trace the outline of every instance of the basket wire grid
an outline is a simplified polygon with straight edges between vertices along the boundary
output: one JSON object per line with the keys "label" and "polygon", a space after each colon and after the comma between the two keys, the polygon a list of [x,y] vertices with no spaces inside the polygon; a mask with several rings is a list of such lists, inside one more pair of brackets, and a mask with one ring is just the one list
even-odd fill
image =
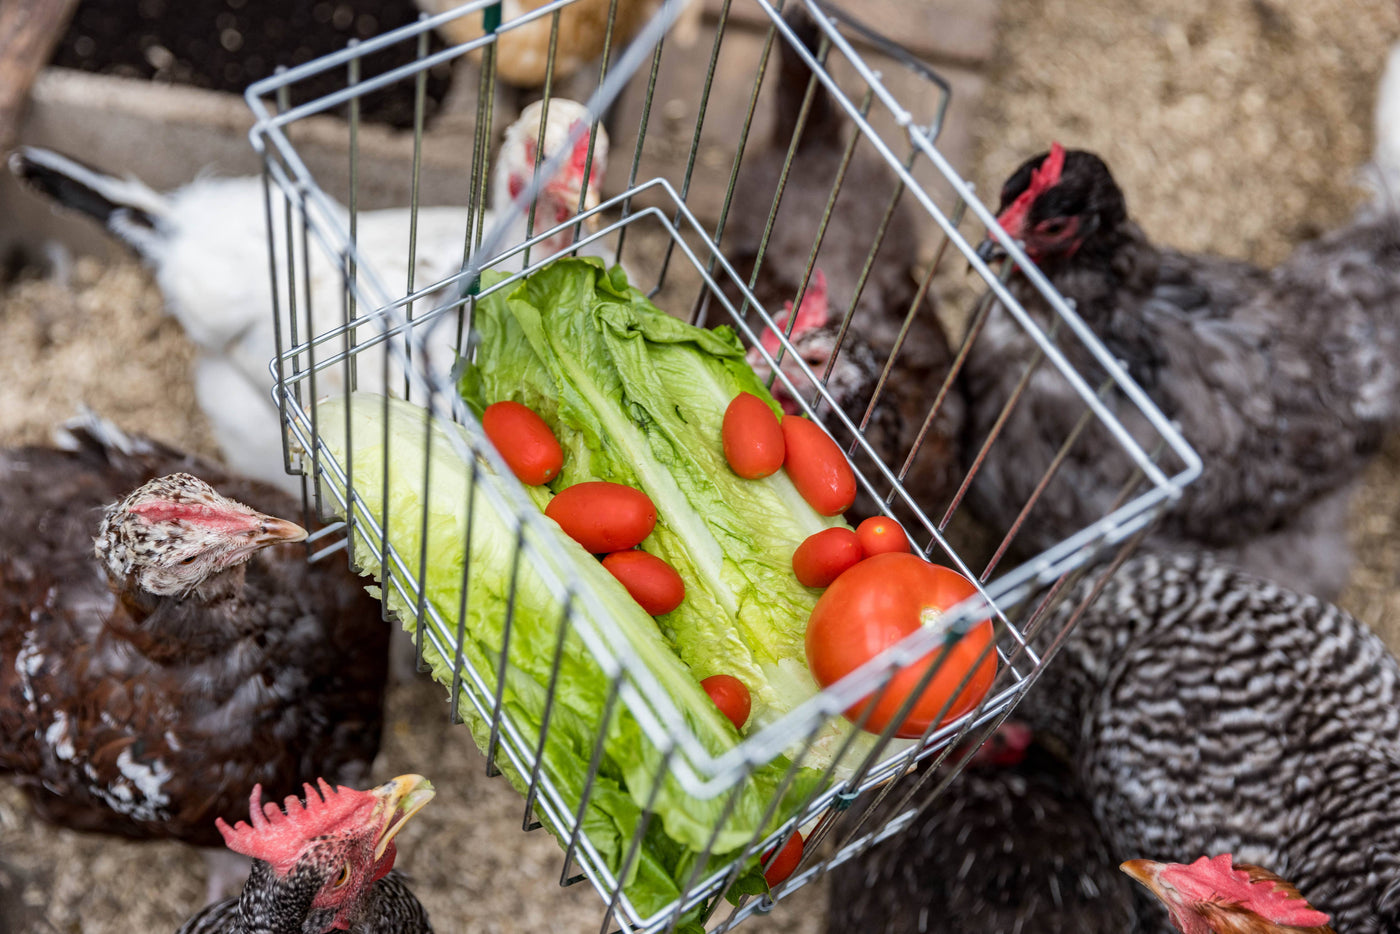
{"label": "basket wire grid", "polygon": [[[250,138],[263,157],[275,325],[272,391],[285,427],[285,468],[304,477],[308,509],[333,520],[313,535],[313,560],[349,558],[379,572],[386,607],[413,629],[420,663],[433,660],[450,693],[451,716],[471,721],[491,773],[502,767],[525,793],[524,828],[548,827],[565,847],[561,884],[588,878],[606,903],[601,930],[662,931],[695,921],[723,931],[910,824],[1022,698],[1082,607],[1059,608],[1062,596],[1085,574],[1104,579],[1200,470],[1197,456],[994,219],[935,145],[948,107],[949,88],[928,66],[833,7],[799,0],[820,27],[819,47],[808,50],[769,0],[742,0],[766,25],[739,136],[721,138],[720,203],[711,226],[700,219],[718,195],[700,182],[715,135],[706,118],[731,31],[731,0],[718,11],[702,81],[678,179],[644,173],[655,96],[671,52],[667,31],[685,3],[667,0],[630,43],[612,33],[620,0],[610,0],[597,86],[569,140],[587,139],[585,177],[600,154],[601,115],[624,95],[641,102],[636,125],[614,130],[613,153],[631,153],[618,193],[555,223],[534,214],[537,196],[565,163],[572,145],[547,158],[536,144],[534,179],[487,217],[499,41],[513,30],[550,19],[548,75],[552,75],[563,15],[580,0],[557,0],[502,22],[500,4],[471,3],[257,83],[246,95],[258,119]],[[492,445],[451,382],[456,354],[472,355],[476,305],[566,253],[604,250],[631,270],[634,285],[674,312],[688,307],[692,324],[728,324],[768,362],[773,378],[852,455],[864,503],[899,518],[924,557],[952,566],[976,583],[977,594],[948,612],[946,633],[923,629],[721,752],[705,746]],[[1094,424],[1135,467],[1102,519],[1011,567],[1004,566],[1022,522],[1048,485],[1058,460],[983,561],[958,544],[964,497],[1003,424],[976,441],[972,464],[947,502],[926,501],[903,483],[925,434],[946,404],[970,349],[992,313],[1008,314],[1038,348],[1020,383],[1047,366],[1075,388],[1085,414],[1059,451],[1062,458]],[[754,291],[811,103],[820,90],[828,94],[849,127],[845,158],[830,191],[791,305],[801,308],[829,225],[839,223],[843,175],[857,145],[878,155],[896,182],[860,277],[869,275],[897,206],[906,205],[938,235],[936,250],[869,400],[848,412],[832,394],[830,375],[800,359],[779,317]],[[866,431],[898,369],[904,333],[936,281],[962,260],[981,285],[945,380],[924,390],[924,421],[913,447],[894,458],[874,447]],[[401,281],[390,281],[364,240],[358,102],[368,93],[398,82],[416,82],[417,97]],[[931,665],[889,725],[878,734],[845,725],[843,711],[888,689],[898,671],[957,639],[985,618],[994,624],[998,678],[975,709],[940,726],[953,698],[917,741],[891,735],[940,666]],[[765,79],[781,43],[796,51],[812,72],[751,274],[746,278],[722,245],[739,176],[760,136]],[[391,394],[421,406],[422,447],[408,472],[421,474],[422,513],[391,515],[388,468],[380,485],[356,481],[359,446],[349,404],[342,419],[324,419],[320,400],[368,388],[384,391],[379,458],[390,448]],[[630,894],[663,794],[719,802],[708,835],[676,872],[674,897],[643,905]],[[425,158],[424,95],[427,69],[468,56],[480,56],[470,157],[435,165]],[[626,720],[643,734],[652,779],[635,802],[641,819],[626,837],[604,843],[583,831],[606,770],[612,731]],[[463,567],[452,604],[430,598],[429,511],[452,462],[465,473],[452,488],[467,555],[488,529],[512,542],[505,566]],[[555,642],[539,723],[515,715],[503,701],[514,635],[529,592],[547,593]],[[579,788],[568,787],[549,763],[561,727],[560,680],[580,651],[606,682],[601,718],[582,757],[587,772]],[[452,271],[418,282],[426,175],[444,174],[463,191]],[[338,199],[323,189],[292,142],[298,124],[342,113],[350,182]],[[768,893],[739,895],[722,917],[723,895],[801,827],[807,840],[802,869]],[[465,627],[482,585],[472,574],[496,573],[502,591],[499,646],[474,655]],[[782,775],[743,842],[721,844],[758,771],[776,767]],[[429,31],[464,17],[481,17],[482,36],[429,55]],[[933,103],[920,114],[866,58],[875,53],[900,67]],[[292,106],[290,93],[308,76],[343,71],[344,89]],[[1025,275],[1052,310],[1047,322],[1028,312],[1006,287],[1012,274]],[[842,315],[833,360],[865,331],[856,291]],[[374,53],[405,43],[417,50],[414,63],[374,73]],[[1128,431],[1104,401],[1115,393],[1138,411],[1151,437]],[[984,234],[1000,241],[1009,255],[998,274],[979,258],[974,246]],[[852,803],[896,797],[897,806],[878,819]],[[1070,364],[1070,342],[1096,366],[1092,376]],[[776,355],[757,340],[764,327],[780,333]],[[541,91],[547,109],[555,97],[552,76]],[[482,279],[487,268],[511,273],[499,282]],[[561,231],[571,238],[562,249],[548,246]],[[418,527],[406,548],[397,531]]]}

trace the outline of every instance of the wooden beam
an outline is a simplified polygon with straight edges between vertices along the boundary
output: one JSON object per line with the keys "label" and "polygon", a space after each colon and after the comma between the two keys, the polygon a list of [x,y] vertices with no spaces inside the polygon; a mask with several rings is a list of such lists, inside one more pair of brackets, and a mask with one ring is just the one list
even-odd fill
{"label": "wooden beam", "polygon": [[36,76],[47,63],[77,5],[77,0],[6,0],[0,7],[0,152],[7,151],[13,141],[21,114]]}

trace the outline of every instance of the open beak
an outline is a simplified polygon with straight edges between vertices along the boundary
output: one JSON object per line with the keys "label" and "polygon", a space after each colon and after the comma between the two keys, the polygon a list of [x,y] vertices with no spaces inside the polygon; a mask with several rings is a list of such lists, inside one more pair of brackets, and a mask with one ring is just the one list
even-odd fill
{"label": "open beak", "polygon": [[1141,859],[1134,859],[1122,863],[1119,868],[1127,875],[1155,892],[1157,888],[1157,879],[1163,864],[1151,860]]}
{"label": "open beak", "polygon": [[435,796],[435,790],[425,777],[415,774],[405,774],[397,777],[371,791],[379,800],[376,806],[376,815],[381,822],[378,839],[374,852],[375,861],[382,858],[389,845],[405,823]]}

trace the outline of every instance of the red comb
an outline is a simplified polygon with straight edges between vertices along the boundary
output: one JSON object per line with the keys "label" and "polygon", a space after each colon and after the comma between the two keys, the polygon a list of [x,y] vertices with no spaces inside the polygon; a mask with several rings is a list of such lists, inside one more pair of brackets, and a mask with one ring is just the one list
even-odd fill
{"label": "red comb", "polygon": [[1041,163],[1032,173],[1029,185],[998,217],[998,221],[1007,234],[1015,238],[1021,238],[1024,233],[1024,225],[1031,206],[1038,197],[1059,182],[1063,171],[1065,156],[1065,149],[1057,142],[1052,144],[1048,153]]}
{"label": "red comb", "polygon": [[323,779],[318,779],[318,787],[304,784],[305,805],[295,796],[287,796],[282,809],[274,802],[263,803],[261,785],[255,785],[250,797],[250,823],[241,821],[231,827],[221,818],[216,819],[216,826],[230,850],[270,863],[277,872],[284,874],[290,870],[310,839],[334,832],[342,825],[359,823],[368,819],[378,800],[372,793],[343,787],[333,788]]}
{"label": "red comb", "polygon": [[[790,336],[793,341],[802,333],[825,326],[829,320],[829,305],[826,279],[821,269],[817,268],[797,312]],[[779,335],[768,328],[761,337],[761,343],[770,355],[776,355],[780,347]],[[780,330],[786,330],[787,323],[792,314],[792,301],[784,301],[784,313],[775,318],[775,323]]]}
{"label": "red comb", "polygon": [[1223,854],[1213,858],[1203,857],[1190,864],[1171,864],[1162,869],[1160,877],[1186,896],[1200,902],[1225,900],[1249,909],[1273,923],[1298,927],[1315,927],[1329,924],[1329,915],[1313,908],[1292,885],[1270,875],[1252,879],[1249,870],[1233,868],[1231,854]]}

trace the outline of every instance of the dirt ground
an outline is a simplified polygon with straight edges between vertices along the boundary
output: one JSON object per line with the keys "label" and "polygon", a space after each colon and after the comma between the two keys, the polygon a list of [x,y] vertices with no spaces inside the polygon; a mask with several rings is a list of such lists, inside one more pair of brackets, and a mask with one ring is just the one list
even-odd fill
{"label": "dirt ground", "polygon": [[[1002,0],[1002,42],[986,89],[979,131],[978,191],[995,192],[1009,169],[1053,140],[1099,151],[1112,165],[1136,216],[1153,236],[1174,245],[1273,262],[1299,240],[1344,221],[1357,199],[1350,179],[1371,145],[1370,113],[1384,52],[1400,33],[1400,14],[1385,0]],[[81,261],[66,284],[24,280],[0,297],[0,444],[39,440],[82,401],[128,427],[209,452],[213,447],[188,383],[191,352],[144,273],[133,264]],[[504,781],[485,779],[481,757],[464,731],[449,725],[438,688],[420,683],[392,693],[381,775],[418,769],[444,790],[401,837],[401,860],[441,932],[588,931],[600,924],[599,900],[589,887],[558,888],[559,850],[545,833],[520,833],[520,800]],[[197,905],[203,890],[203,861],[179,844],[125,844],[56,830],[35,822],[17,793],[0,788],[0,855],[11,867],[40,932],[172,931]],[[1343,604],[1400,643],[1400,437],[1369,472],[1355,509],[1354,543],[1359,562]],[[822,892],[809,887],[745,930],[813,934],[821,928]]]}

